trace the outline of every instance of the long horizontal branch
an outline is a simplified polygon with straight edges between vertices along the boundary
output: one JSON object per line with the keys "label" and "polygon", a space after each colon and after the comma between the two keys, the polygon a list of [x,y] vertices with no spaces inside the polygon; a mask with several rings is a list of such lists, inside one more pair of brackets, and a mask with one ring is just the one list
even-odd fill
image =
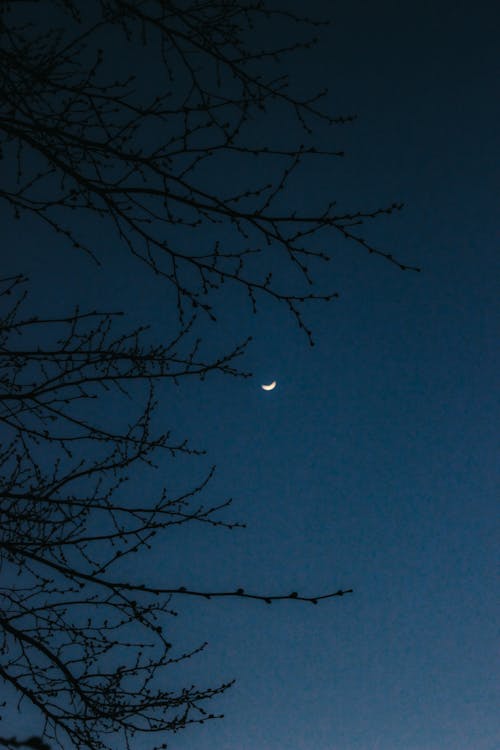
{"label": "long horizontal branch", "polygon": [[316,604],[320,601],[353,593],[353,589],[340,589],[336,591],[312,596],[306,596],[294,591],[288,594],[271,595],[250,593],[241,588],[231,591],[204,591],[192,589],[183,586],[170,588],[147,586],[143,584],[132,584],[128,582],[111,581],[91,575],[37,555],[9,542],[0,543],[0,548],[3,547],[12,553],[23,556],[56,570],[67,578],[84,580],[105,588],[118,595],[123,595],[123,592],[133,593],[147,593],[159,596],[164,595],[178,595],[199,597],[205,599],[228,598],[240,598],[257,600],[270,604],[276,601],[290,600],[307,602]]}

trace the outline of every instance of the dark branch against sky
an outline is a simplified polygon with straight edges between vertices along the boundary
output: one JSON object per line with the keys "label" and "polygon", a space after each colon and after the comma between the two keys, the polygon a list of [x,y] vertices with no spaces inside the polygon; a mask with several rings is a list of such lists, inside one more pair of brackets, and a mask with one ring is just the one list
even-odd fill
{"label": "dark branch against sky", "polygon": [[[49,129],[31,132],[71,180],[57,188],[69,205],[74,200],[96,217],[77,226],[82,236],[74,241],[98,251],[99,268],[77,247],[72,253],[28,216],[14,228],[6,222],[7,272],[29,274],[31,309],[61,317],[79,303],[82,310],[126,310],[132,325],[152,327],[145,335],[165,348],[150,355],[161,370],[167,360],[173,386],[167,380],[157,383],[152,421],[159,434],[175,426],[166,444],[177,455],[174,465],[160,462],[156,480],[143,468],[129,480],[129,495],[159,494],[168,480],[171,497],[181,497],[188,486],[209,491],[197,525],[180,523],[173,538],[156,548],[145,565],[124,561],[122,582],[139,573],[145,587],[177,594],[167,642],[186,644],[189,653],[209,641],[201,654],[172,669],[172,687],[202,681],[204,685],[226,685],[238,678],[232,689],[213,699],[225,719],[172,737],[171,747],[491,749],[498,739],[492,670],[494,607],[492,522],[498,476],[493,453],[499,402],[495,397],[498,268],[494,196],[498,193],[498,117],[494,95],[497,13],[490,4],[353,2],[346,7],[317,2],[311,10],[334,22],[313,31],[321,38],[317,48],[292,62],[291,75],[305,98],[328,84],[327,112],[358,114],[357,119],[331,128],[322,120],[316,153],[299,168],[289,154],[289,141],[299,134],[279,108],[268,124],[275,154],[290,169],[287,179],[298,217],[282,228],[282,192],[271,213],[265,153],[249,154],[243,177],[250,176],[256,193],[234,193],[229,218],[241,232],[236,247],[214,217],[222,210],[214,198],[191,186],[194,169],[222,195],[240,155],[236,141],[222,169],[212,173],[194,149],[171,157],[177,165],[174,184],[167,184],[159,156],[156,174],[145,173],[143,186],[127,183],[124,174],[140,175],[142,157],[119,144],[125,172],[109,171],[109,185],[99,194],[94,173],[78,174],[83,145],[72,147],[70,132],[59,143]],[[303,241],[318,255],[314,278],[320,282],[321,296],[341,293],[329,306],[278,305],[283,285],[310,292],[301,263],[315,260],[303,253]],[[356,594],[311,608],[288,602],[268,608],[245,600],[246,592],[320,598],[313,595],[353,588]],[[249,252],[242,269],[229,251],[247,250],[246,241],[272,234],[284,253],[271,258],[272,280],[260,275],[260,258]],[[122,252],[123,245],[104,233],[99,215],[104,200],[115,216],[119,233],[125,225],[144,240],[137,252],[143,263]],[[160,202],[165,191],[181,206],[171,214],[179,229],[168,236],[168,248],[156,205],[140,203],[145,194]],[[54,195],[29,184],[11,199],[50,214]],[[369,248],[358,241],[345,244],[345,233],[358,232],[357,222],[404,204],[384,221],[370,223]],[[255,318],[230,279],[249,270],[259,312]],[[225,503],[232,496],[232,533],[202,521],[211,508],[228,513]],[[198,336],[213,343],[196,349],[186,300],[200,305]],[[180,262],[198,268],[195,287],[190,270],[179,285],[188,292],[173,300]],[[190,437],[189,451],[208,450],[195,470],[181,448],[184,434]],[[218,309],[204,308],[203,285],[215,283]],[[311,350],[292,322],[297,313],[318,346]],[[181,228],[200,238],[209,250],[200,251],[198,242],[180,246]],[[94,164],[99,165],[99,138],[83,143]],[[133,408],[138,432],[130,432],[129,446],[148,439]],[[173,351],[179,311],[187,337]],[[263,136],[257,126],[247,125],[258,151]],[[230,592],[218,601],[188,593]],[[266,39],[270,47],[282,26],[279,17]],[[254,373],[248,378],[225,378],[234,368]],[[191,208],[203,213],[203,226],[192,225]],[[278,388],[265,395],[259,385],[276,379]],[[399,273],[398,264],[423,269],[421,274]],[[39,731],[23,704],[22,721]],[[261,213],[249,219],[246,206],[253,201]],[[5,718],[17,733],[18,716]],[[90,407],[84,419],[102,416]]]}

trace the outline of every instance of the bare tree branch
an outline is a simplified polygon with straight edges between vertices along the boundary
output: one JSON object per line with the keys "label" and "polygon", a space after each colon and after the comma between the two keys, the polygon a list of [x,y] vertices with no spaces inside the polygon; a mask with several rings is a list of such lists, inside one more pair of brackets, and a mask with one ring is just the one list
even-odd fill
{"label": "bare tree branch", "polygon": [[[245,339],[223,353],[197,334],[198,315],[215,319],[228,287],[242,290],[254,311],[264,297],[284,306],[312,344],[314,337],[304,318],[305,303],[330,300],[338,295],[320,283],[334,242],[379,256],[402,270],[417,270],[370,241],[364,230],[374,221],[401,209],[401,204],[346,210],[329,197],[314,212],[294,208],[293,182],[310,160],[340,160],[344,152],[316,144],[317,128],[346,125],[354,116],[329,115],[322,107],[325,90],[298,97],[282,67],[287,55],[312,48],[320,24],[257,0],[72,0],[8,0],[0,10],[0,143],[3,159],[0,198],[16,219],[34,216],[74,248],[99,263],[102,249],[84,235],[87,222],[165,280],[178,308],[168,340],[152,344],[148,327],[128,329],[121,314],[96,309],[54,316],[30,313],[26,279],[20,275],[0,279],[0,562],[0,676],[23,704],[29,703],[44,718],[42,737],[0,737],[2,747],[46,750],[45,739],[57,747],[91,750],[133,746],[135,736],[152,736],[162,743],[166,735],[217,716],[206,708],[232,684],[164,688],[173,668],[200,653],[206,644],[185,651],[174,648],[165,635],[182,597],[316,603],[352,592],[337,585],[319,594],[248,592],[242,586],[223,591],[179,585],[178,581],[148,586],[138,573],[125,579],[122,561],[149,551],[156,539],[190,522],[233,530],[245,525],[225,517],[232,500],[212,496],[214,466],[176,492],[167,484],[155,494],[136,493],[128,482],[135,472],[179,459],[195,459],[204,454],[172,430],[156,435],[154,424],[157,384],[216,376],[249,377],[239,364],[250,341]],[[291,124],[288,134],[263,138],[261,127],[276,113]],[[271,19],[292,35],[270,49],[261,41]],[[116,74],[115,56],[120,55],[123,73]]]}
{"label": "bare tree branch", "polygon": [[[130,3],[114,0],[89,3],[91,10],[76,1],[64,2],[57,28],[45,28],[36,34],[31,25],[4,25],[6,44],[1,58],[4,93],[0,132],[12,171],[10,187],[0,190],[0,197],[12,207],[16,216],[32,213],[98,261],[99,251],[88,246],[68,217],[77,209],[112,227],[126,248],[174,286],[181,321],[193,307],[215,318],[214,295],[225,281],[246,290],[255,309],[260,294],[286,305],[312,342],[312,333],[304,322],[301,303],[334,298],[336,291],[318,291],[313,287],[330,255],[329,247],[337,236],[404,269],[416,270],[373,244],[361,232],[365,224],[401,208],[399,203],[368,210],[337,211],[336,201],[329,201],[315,214],[290,209],[289,182],[307,160],[338,158],[342,151],[316,149],[314,144],[298,143],[289,147],[255,144],[248,131],[278,107],[290,121],[298,122],[306,140],[311,140],[315,120],[334,126],[354,119],[327,115],[318,105],[325,92],[302,98],[294,97],[286,75],[273,76],[269,57],[278,61],[287,53],[312,46],[315,38],[271,51],[249,46],[253,28],[269,22],[271,15],[283,24],[314,28],[315,24],[285,11],[271,11],[262,3],[246,0],[175,3],[170,0]],[[140,60],[146,45],[150,64],[117,81],[112,78],[106,52],[98,46],[105,33],[112,33],[130,57],[130,45]],[[147,99],[142,92],[152,67],[164,70],[164,88]],[[269,274],[270,257],[282,257],[281,274]],[[290,294],[288,278],[290,269],[296,270],[297,292]],[[269,181],[249,186],[256,173],[270,174]],[[230,239],[222,241],[218,227],[231,227]],[[228,180],[207,181],[207,174],[231,175]],[[258,159],[262,169],[254,170]]]}

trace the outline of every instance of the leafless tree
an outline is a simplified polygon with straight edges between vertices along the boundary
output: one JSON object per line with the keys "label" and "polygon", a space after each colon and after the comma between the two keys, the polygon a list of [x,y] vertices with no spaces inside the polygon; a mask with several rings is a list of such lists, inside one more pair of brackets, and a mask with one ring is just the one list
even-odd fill
{"label": "leafless tree", "polygon": [[[76,748],[104,748],[102,736],[122,732],[127,744],[135,732],[174,731],[212,716],[203,704],[229,687],[190,688],[175,692],[158,687],[159,672],[199,651],[175,654],[165,635],[167,617],[175,615],[172,598],[181,596],[253,598],[271,603],[274,599],[299,599],[316,603],[318,599],[345,594],[344,590],[317,597],[269,596],[237,590],[217,592],[147,586],[143,580],[120,579],[115,572],[125,556],[149,549],[156,535],[191,521],[231,529],[240,524],[219,518],[229,501],[207,506],[199,499],[213,475],[213,468],[199,485],[174,498],[165,487],[158,498],[139,499],[122,486],[136,463],[152,466],[156,456],[196,455],[186,442],[177,442],[168,434],[151,436],[151,419],[155,408],[154,384],[157,379],[207,376],[211,372],[246,376],[234,366],[244,347],[208,362],[198,352],[200,341],[188,345],[189,324],[167,346],[143,347],[140,330],[113,336],[113,315],[96,312],[75,314],[61,319],[22,318],[22,277],[5,279],[0,299],[6,304],[0,327],[0,420],[9,439],[0,453],[1,483],[2,651],[1,676],[23,697],[39,708],[46,720],[45,733],[63,746],[68,736]],[[126,398],[134,394],[136,384],[146,386],[145,407],[133,421],[110,428],[106,409],[89,420],[88,401],[108,399],[111,390]]]}
{"label": "leafless tree", "polygon": [[[251,43],[263,26],[292,24],[315,26],[289,12],[268,10],[265,3],[250,0],[216,0],[128,2],[124,0],[64,0],[45,3],[42,11],[35,3],[10,1],[4,14],[2,65],[3,102],[0,129],[11,174],[0,194],[17,216],[32,213],[98,260],[96,251],[79,238],[72,215],[75,210],[114,227],[124,246],[174,286],[181,318],[187,306],[214,314],[210,294],[226,281],[243,288],[255,306],[258,294],[267,295],[286,305],[303,327],[302,303],[316,299],[330,299],[333,292],[315,292],[313,264],[328,262],[329,255],[314,244],[317,235],[328,230],[368,251],[385,257],[403,269],[408,267],[370,244],[360,233],[365,222],[399,209],[399,204],[374,209],[338,212],[334,201],[327,201],[315,215],[303,214],[289,205],[288,183],[306,159],[339,159],[343,152],[317,150],[313,145],[275,146],[260,139],[262,118],[278,109],[287,120],[301,123],[305,142],[313,140],[315,123],[342,124],[353,118],[328,116],[318,106],[324,91],[302,99],[292,96],[287,75],[278,74],[271,61],[314,42],[290,43],[282,49],[264,50]],[[292,266],[302,283],[293,294],[285,287]],[[142,61],[127,74],[121,73],[130,59]],[[281,258],[277,272],[279,279],[270,272],[272,258]],[[267,175],[262,185],[258,174]]]}
{"label": "leafless tree", "polygon": [[[248,342],[238,342],[230,352],[214,353],[210,342],[196,338],[197,315],[215,317],[226,285],[242,288],[255,311],[260,294],[284,304],[312,343],[302,306],[309,301],[331,299],[336,293],[316,289],[317,268],[330,257],[317,243],[320,232],[343,239],[404,269],[411,268],[371,244],[361,233],[366,222],[399,209],[399,205],[343,212],[328,200],[314,216],[290,209],[290,181],[306,159],[341,157],[341,152],[315,150],[314,124],[340,125],[352,118],[328,116],[320,107],[321,93],[302,100],[293,94],[287,77],[275,72],[274,61],[313,44],[308,39],[268,51],[257,43],[269,22],[314,30],[315,24],[251,0],[94,0],[50,0],[43,4],[14,0],[1,3],[1,91],[0,134],[4,163],[0,196],[15,218],[33,215],[99,264],[99,248],[88,244],[75,214],[116,232],[122,246],[164,279],[176,299],[177,314],[169,344],[148,344],[146,329],[126,330],[119,317],[106,311],[72,312],[57,319],[25,313],[26,280],[20,275],[0,280],[0,420],[4,437],[1,453],[1,676],[20,698],[38,708],[45,720],[44,737],[64,747],[98,750],[119,742],[129,748],[136,734],[149,733],[159,737],[213,717],[206,704],[230,685],[165,690],[164,671],[197,652],[176,652],[166,635],[176,602],[186,596],[317,601],[349,593],[346,589],[305,597],[294,592],[279,596],[259,592],[190,590],[181,586],[158,588],[119,577],[124,556],[149,550],[155,536],[183,523],[202,523],[231,529],[242,524],[224,519],[228,500],[207,504],[203,498],[213,470],[196,486],[172,497],[167,487],[158,497],[138,500],[123,485],[136,466],[154,467],[163,456],[195,456],[198,452],[173,434],[153,434],[156,381],[214,374],[245,376],[237,364]],[[301,126],[306,144],[278,146],[255,139],[252,129],[276,107]],[[144,404],[134,418],[111,424],[106,405],[111,397]],[[0,744],[10,748],[22,746],[23,740],[1,737]],[[255,182],[254,159],[262,163],[263,182]],[[34,748],[39,739],[31,738],[23,743]]]}

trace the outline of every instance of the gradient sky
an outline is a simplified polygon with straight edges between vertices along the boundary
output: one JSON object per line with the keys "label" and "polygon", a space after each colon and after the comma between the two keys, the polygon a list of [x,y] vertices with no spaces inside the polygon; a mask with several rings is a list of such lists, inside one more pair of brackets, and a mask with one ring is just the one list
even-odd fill
{"label": "gradient sky", "polygon": [[[266,302],[257,317],[231,299],[218,326],[205,331],[221,349],[250,332],[256,337],[243,365],[255,373],[251,380],[216,378],[163,389],[159,420],[210,452],[206,462],[219,466],[210,496],[235,498],[229,516],[248,522],[247,530],[230,532],[187,526],[156,550],[143,573],[165,584],[282,593],[294,590],[307,594],[352,587],[355,594],[316,606],[290,602],[272,605],[240,601],[180,601],[171,641],[186,648],[208,639],[207,652],[181,667],[179,678],[212,684],[236,677],[236,686],[213,705],[227,718],[172,736],[169,747],[188,750],[494,750],[500,741],[495,684],[495,501],[500,483],[495,456],[498,416],[498,193],[498,57],[499,13],[492,2],[312,2],[312,10],[334,21],[316,50],[294,62],[293,74],[302,89],[330,86],[329,105],[334,112],[359,114],[356,124],[319,133],[324,143],[347,151],[343,162],[317,162],[295,194],[304,209],[325,193],[352,207],[372,207],[401,200],[406,210],[374,226],[370,236],[405,262],[421,266],[422,274],[402,273],[388,263],[340,243],[327,244],[333,258],[327,282],[340,293],[340,300],[312,309],[308,317],[317,342],[313,350],[283,311]],[[20,234],[15,267],[39,280],[33,302],[67,306],[77,294],[89,308],[105,299],[113,308],[134,307],[136,319],[167,327],[170,309],[159,282],[131,260],[109,250],[109,264],[97,274],[84,257],[61,262],[57,249],[47,257],[44,235],[27,224],[33,243],[22,268],[17,264],[27,240]],[[277,390],[264,394],[258,384],[277,379]]]}

